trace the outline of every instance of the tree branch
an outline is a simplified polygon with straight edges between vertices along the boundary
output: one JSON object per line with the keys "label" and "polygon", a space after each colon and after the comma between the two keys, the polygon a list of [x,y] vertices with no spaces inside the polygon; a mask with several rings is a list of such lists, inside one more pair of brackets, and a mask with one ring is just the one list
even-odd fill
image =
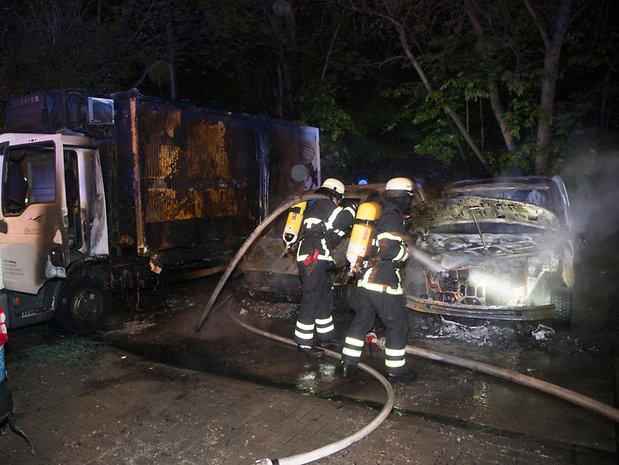
{"label": "tree branch", "polygon": [[539,31],[543,41],[547,50],[550,46],[550,40],[541,21],[538,16],[534,9],[528,0],[523,0],[524,5],[527,10],[532,18],[534,23],[537,27]]}
{"label": "tree branch", "polygon": [[334,32],[333,36],[330,42],[328,50],[325,58],[323,67],[321,75],[321,80],[324,80],[326,75],[328,65],[337,36],[339,32],[340,27],[338,24],[338,26]]}
{"label": "tree branch", "polygon": [[[508,151],[512,152],[516,150],[516,145],[510,130],[504,117],[504,110],[500,98],[499,90],[497,84],[493,79],[488,83],[489,93],[489,98],[494,116],[498,124]],[[479,40],[483,39],[485,35],[484,30],[478,17],[474,10],[475,6],[473,0],[468,0],[466,3],[466,12],[475,33]]]}
{"label": "tree branch", "polygon": [[[433,92],[432,86],[423,69],[417,60],[409,45],[406,30],[404,23],[396,19],[396,14],[401,2],[394,0],[384,0],[382,4],[388,14],[369,8],[366,4],[365,8],[360,8],[351,0],[350,5],[351,10],[380,18],[392,24],[398,35],[401,46],[408,60],[412,64],[429,95]],[[446,114],[451,118],[470,148],[479,160],[486,170],[490,170],[487,162],[476,143],[470,135],[462,121],[456,112],[445,102],[439,102]]]}
{"label": "tree branch", "polygon": [[[458,115],[446,102],[440,102],[443,109],[456,125],[461,134],[469,146],[486,170],[490,170],[487,162],[476,143],[472,138]],[[407,57],[417,72],[424,85],[429,93],[432,93],[433,89],[425,73],[418,62],[416,58],[410,49],[406,36],[406,31],[402,24],[401,24],[396,21],[392,21],[400,38],[401,45]]]}

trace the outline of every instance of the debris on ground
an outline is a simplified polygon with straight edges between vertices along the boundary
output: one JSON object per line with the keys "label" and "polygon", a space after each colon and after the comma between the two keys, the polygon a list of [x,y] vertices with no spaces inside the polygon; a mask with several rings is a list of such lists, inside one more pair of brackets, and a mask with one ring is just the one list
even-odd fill
{"label": "debris on ground", "polygon": [[480,346],[487,345],[491,345],[499,341],[512,340],[516,334],[514,329],[500,326],[488,323],[480,324],[482,325],[471,326],[446,319],[441,316],[441,324],[434,330],[424,336],[429,339],[454,339],[476,344]]}
{"label": "debris on ground", "polygon": [[538,341],[546,340],[553,337],[555,333],[554,329],[548,326],[542,324],[538,324],[537,328],[531,332],[534,338]]}
{"label": "debris on ground", "polygon": [[273,318],[280,319],[288,319],[296,317],[297,305],[292,303],[278,302],[268,302],[256,299],[243,299],[241,303],[242,311],[248,312],[250,314],[264,318],[273,319]]}

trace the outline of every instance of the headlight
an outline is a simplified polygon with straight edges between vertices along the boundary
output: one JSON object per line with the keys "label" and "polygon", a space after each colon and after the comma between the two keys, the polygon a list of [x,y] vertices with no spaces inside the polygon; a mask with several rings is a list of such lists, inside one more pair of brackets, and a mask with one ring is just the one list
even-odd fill
{"label": "headlight", "polygon": [[512,283],[509,275],[496,274],[492,274],[479,270],[472,269],[469,275],[469,281],[475,286],[483,287],[488,298],[492,298],[499,302],[508,305],[517,305],[523,303],[527,298],[525,287],[516,285]]}

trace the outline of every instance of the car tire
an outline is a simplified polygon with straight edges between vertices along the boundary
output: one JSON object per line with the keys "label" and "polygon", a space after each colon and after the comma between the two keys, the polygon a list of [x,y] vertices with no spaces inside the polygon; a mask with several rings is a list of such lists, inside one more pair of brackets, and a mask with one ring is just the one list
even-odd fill
{"label": "car tire", "polygon": [[561,326],[569,328],[571,326],[572,312],[572,296],[571,289],[564,287],[561,287],[551,290],[551,302],[555,307],[555,319]]}
{"label": "car tire", "polygon": [[82,276],[68,282],[61,291],[59,305],[55,317],[57,324],[65,331],[76,334],[83,334],[92,332],[103,328],[111,313],[112,307],[112,296],[102,280],[93,276]]}

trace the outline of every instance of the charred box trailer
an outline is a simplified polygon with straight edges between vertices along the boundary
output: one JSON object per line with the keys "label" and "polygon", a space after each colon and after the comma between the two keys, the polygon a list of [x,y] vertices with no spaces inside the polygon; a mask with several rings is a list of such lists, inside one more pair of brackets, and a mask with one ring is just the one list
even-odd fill
{"label": "charred box trailer", "polygon": [[111,310],[112,291],[128,291],[150,286],[163,277],[200,271],[204,274],[221,270],[260,221],[287,196],[320,185],[318,129],[266,117],[208,109],[187,103],[142,95],[135,90],[104,96],[91,96],[79,90],[54,90],[12,100],[7,106],[7,133],[1,135],[0,305],[8,314],[9,327],[19,327],[56,319],[63,328],[76,333],[101,328]]}

